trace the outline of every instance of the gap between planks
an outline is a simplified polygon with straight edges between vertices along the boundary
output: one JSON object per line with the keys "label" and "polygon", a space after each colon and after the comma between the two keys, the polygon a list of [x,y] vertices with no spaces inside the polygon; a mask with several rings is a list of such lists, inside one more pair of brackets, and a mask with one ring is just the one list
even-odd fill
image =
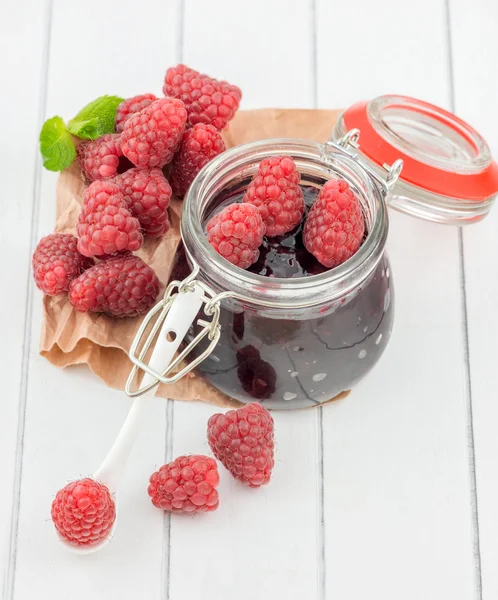
{"label": "gap between planks", "polygon": [[[464,354],[464,377],[467,424],[468,470],[469,476],[472,531],[472,545],[474,566],[475,594],[476,600],[482,600],[482,577],[479,527],[478,494],[477,487],[473,413],[471,373],[470,368],[470,354],[468,324],[468,315],[465,264],[465,252],[462,227],[458,227],[458,255],[461,295],[462,339]],[[448,75],[450,110],[455,113],[456,107],[452,38],[451,23],[451,0],[445,0],[446,39],[448,62]]]}
{"label": "gap between planks", "polygon": [[[170,600],[170,584],[171,562],[171,513],[165,511],[163,517],[163,532],[162,555],[161,580],[161,600]],[[165,464],[172,462],[174,421],[174,401],[168,399],[166,403],[165,417],[166,419]]]}
{"label": "gap between planks", "polygon": [[[318,493],[317,554],[317,562],[318,566],[317,571],[317,588],[318,600],[326,600],[327,596],[326,544],[325,527],[325,507],[324,458],[323,406],[316,407],[317,415],[317,444],[318,472],[317,489]],[[318,108],[318,59],[317,36],[317,11],[316,0],[310,0],[311,24],[311,57],[313,90],[312,101],[314,110]]]}
{"label": "gap between planks", "polygon": [[[161,577],[161,600],[170,600],[171,576],[171,513],[165,512],[163,518],[163,531],[162,554]],[[174,401],[167,399],[165,415],[166,422],[165,449],[165,465],[172,460],[174,428]],[[183,63],[184,47],[185,2],[185,0],[177,0],[177,28],[178,34],[176,50],[176,59],[178,63]]]}

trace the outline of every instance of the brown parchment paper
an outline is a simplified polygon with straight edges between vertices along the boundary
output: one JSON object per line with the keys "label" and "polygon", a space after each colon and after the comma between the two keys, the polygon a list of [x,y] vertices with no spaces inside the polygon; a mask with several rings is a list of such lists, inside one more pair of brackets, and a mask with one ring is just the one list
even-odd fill
{"label": "brown parchment paper", "polygon": [[[71,365],[85,364],[110,387],[123,389],[131,367],[127,352],[139,326],[141,319],[115,319],[102,315],[86,314],[75,311],[65,296],[52,297],[44,296],[40,353],[56,366],[63,368]],[[240,111],[223,134],[228,148],[251,141],[280,137],[295,137],[325,142],[328,138],[340,111],[332,110],[304,110],[263,109],[248,111]],[[137,254],[156,271],[162,285],[162,292],[169,277],[177,247],[180,239],[179,224],[182,203],[173,198],[169,210],[171,228],[161,240],[146,239],[143,247]],[[59,176],[56,194],[56,232],[69,232],[74,234],[84,187],[78,165],[74,164]],[[198,375],[192,373],[175,384],[159,386],[156,395],[181,400],[201,400],[221,406],[234,406],[240,403],[219,392]]]}

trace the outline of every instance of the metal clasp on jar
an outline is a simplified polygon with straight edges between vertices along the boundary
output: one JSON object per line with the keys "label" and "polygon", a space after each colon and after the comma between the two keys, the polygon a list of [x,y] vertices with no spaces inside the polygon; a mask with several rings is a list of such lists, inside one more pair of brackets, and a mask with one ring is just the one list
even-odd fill
{"label": "metal clasp on jar", "polygon": [[[125,391],[128,396],[133,397],[142,395],[159,383],[170,384],[179,380],[191,371],[207,357],[218,343],[220,336],[220,305],[215,292],[204,283],[196,279],[199,271],[197,266],[185,280],[170,282],[161,301],[149,311],[142,323],[129,350],[129,357],[134,365],[126,382]],[[202,328],[199,332],[176,357],[159,372],[144,361],[148,352],[158,335],[164,336],[169,343],[175,346],[173,351],[177,351],[194,323]],[[189,356],[190,352],[207,336],[210,344],[200,355],[194,358],[175,373],[173,373]],[[134,383],[140,369],[154,378],[153,382],[137,389],[133,389]],[[198,312],[202,307],[206,319],[198,317]],[[146,337],[146,331],[151,324],[150,332]]]}
{"label": "metal clasp on jar", "polygon": [[403,160],[399,159],[395,161],[392,165],[384,164],[381,167],[388,173],[385,177],[379,172],[373,171],[361,158],[359,152],[360,146],[359,142],[360,136],[360,130],[356,128],[350,130],[335,142],[332,134],[324,145],[324,156],[326,157],[329,153],[336,152],[341,152],[352,158],[356,161],[377,181],[386,188],[387,193],[391,192],[399,177],[403,167]]}

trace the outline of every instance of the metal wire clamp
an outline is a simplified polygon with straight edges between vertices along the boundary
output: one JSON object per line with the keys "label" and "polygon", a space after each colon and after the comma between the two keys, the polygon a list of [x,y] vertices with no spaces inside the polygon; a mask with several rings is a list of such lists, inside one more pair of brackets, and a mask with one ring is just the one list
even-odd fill
{"label": "metal wire clamp", "polygon": [[[170,282],[161,301],[151,309],[144,319],[134,339],[129,351],[129,357],[134,365],[128,377],[125,387],[126,394],[131,397],[141,396],[159,383],[170,384],[178,381],[204,360],[213,350],[220,338],[220,305],[215,292],[205,284],[195,278],[199,272],[197,267],[186,280]],[[166,336],[179,347],[193,323],[201,327],[199,332],[160,373],[144,361],[147,353],[158,334]],[[178,372],[173,373],[206,336],[210,343],[203,352],[185,365]],[[133,385],[140,369],[154,378],[153,382],[134,390]],[[181,307],[189,302],[194,316],[185,320]],[[206,318],[198,318],[198,311],[201,307]],[[153,326],[145,339],[145,332],[153,322]],[[176,305],[175,314],[170,311]],[[188,296],[195,293],[196,298]]]}

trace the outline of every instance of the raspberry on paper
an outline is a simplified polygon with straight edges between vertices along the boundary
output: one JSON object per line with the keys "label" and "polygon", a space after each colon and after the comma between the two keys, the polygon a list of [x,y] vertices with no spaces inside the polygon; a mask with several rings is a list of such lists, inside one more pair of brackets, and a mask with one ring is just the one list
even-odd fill
{"label": "raspberry on paper", "polygon": [[136,166],[142,168],[162,167],[170,162],[180,143],[185,127],[187,115],[183,101],[172,98],[164,98],[155,101],[126,120],[121,137],[123,154]]}
{"label": "raspberry on paper", "polygon": [[115,178],[111,181],[117,185],[132,215],[138,219],[144,232],[151,237],[159,237],[168,231],[169,227],[168,213],[167,211],[172,193],[171,187],[160,169],[145,169],[133,168]]}
{"label": "raspberry on paper", "polygon": [[114,523],[116,516],[115,504],[106,486],[89,478],[85,478],[68,484],[58,492],[52,504],[51,517],[56,529],[62,538],[76,545],[88,546],[98,543],[107,537]]}
{"label": "raspberry on paper", "polygon": [[102,181],[93,183],[84,191],[82,208],[76,227],[79,238],[78,243],[78,251],[85,256],[103,257],[126,251],[136,251],[143,245],[143,237],[139,221],[133,216],[128,208],[124,198],[116,184]]}
{"label": "raspberry on paper", "polygon": [[163,90],[164,94],[182,100],[188,112],[188,123],[193,126],[198,123],[212,124],[217,130],[222,130],[233,117],[238,109],[242,95],[240,88],[225,81],[217,80],[181,64],[167,69]]}
{"label": "raspberry on paper", "polygon": [[183,197],[186,193],[192,182],[198,173],[207,163],[226,149],[224,142],[219,132],[215,127],[202,123],[198,123],[184,133],[179,150],[173,160],[169,177],[173,191],[176,196]]}
{"label": "raspberry on paper", "polygon": [[307,216],[303,231],[303,241],[306,248],[321,264],[329,268],[335,267],[344,262],[356,253],[362,242],[365,230],[364,219],[359,201],[345,180],[328,180],[323,187],[315,203],[310,210]]}
{"label": "raspberry on paper", "polygon": [[303,193],[299,185],[300,175],[292,158],[285,156],[277,156],[264,159],[260,164],[257,173],[249,185],[244,198],[244,202],[248,202],[257,207],[266,225],[266,235],[270,237],[279,236],[293,229],[301,221],[305,207]]}
{"label": "raspberry on paper", "polygon": [[106,134],[95,140],[90,140],[80,143],[77,149],[77,159],[79,163],[85,179],[89,182],[108,179],[114,177],[118,172],[122,172],[130,166],[121,149],[121,139],[119,134]]}
{"label": "raspberry on paper", "polygon": [[147,490],[154,506],[176,513],[190,514],[200,512],[210,512],[217,509],[219,502],[217,488],[219,481],[219,476],[216,461],[210,457],[199,455],[180,456],[170,463],[164,465],[150,477],[150,482]]}
{"label": "raspberry on paper", "polygon": [[260,247],[265,233],[265,226],[257,209],[251,204],[243,203],[228,206],[208,221],[207,226],[208,241],[218,253],[231,263],[243,269],[247,269],[252,264],[258,260]]}
{"label": "raspberry on paper", "polygon": [[148,106],[157,99],[155,95],[150,93],[139,95],[126,99],[117,107],[116,118],[116,122],[115,126],[118,133],[122,132],[124,128],[124,124],[129,117]]}
{"label": "raspberry on paper", "polygon": [[144,314],[152,307],[156,300],[159,292],[159,281],[153,269],[147,265],[137,256],[129,255],[123,257],[118,256],[97,264],[72,281],[69,290],[69,300],[76,310],[83,312],[105,313],[110,316],[119,317],[134,317]]}
{"label": "raspberry on paper", "polygon": [[85,270],[93,265],[93,260],[80,254],[77,249],[78,240],[75,236],[68,234],[51,234],[41,239],[36,248],[32,260],[32,266],[37,287],[47,295],[54,296],[68,291],[70,281],[78,276]]}
{"label": "raspberry on paper", "polygon": [[258,487],[269,482],[274,464],[274,424],[272,416],[264,407],[257,403],[251,403],[237,410],[231,410],[224,414],[216,414],[210,417],[208,422],[207,435],[209,444],[215,456],[229,471],[235,478],[252,487]]}

